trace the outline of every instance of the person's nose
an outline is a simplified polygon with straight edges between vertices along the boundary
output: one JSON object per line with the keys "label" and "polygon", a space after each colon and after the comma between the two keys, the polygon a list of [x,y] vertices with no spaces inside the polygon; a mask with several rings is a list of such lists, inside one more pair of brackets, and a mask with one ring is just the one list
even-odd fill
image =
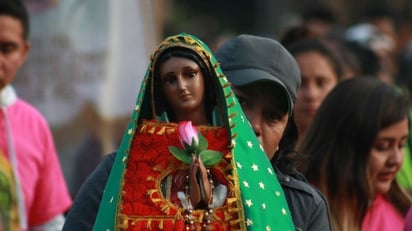
{"label": "person's nose", "polygon": [[308,100],[312,100],[316,98],[317,96],[317,91],[316,87],[311,84],[308,84],[308,85],[301,89],[303,97],[301,98],[304,98]]}
{"label": "person's nose", "polygon": [[388,161],[389,164],[392,165],[398,165],[400,166],[402,164],[404,156],[404,148],[394,147],[392,151],[391,155]]}
{"label": "person's nose", "polygon": [[249,120],[254,131],[256,136],[259,137],[262,135],[262,118],[261,113],[257,112],[259,111],[255,111],[250,113],[249,114]]}

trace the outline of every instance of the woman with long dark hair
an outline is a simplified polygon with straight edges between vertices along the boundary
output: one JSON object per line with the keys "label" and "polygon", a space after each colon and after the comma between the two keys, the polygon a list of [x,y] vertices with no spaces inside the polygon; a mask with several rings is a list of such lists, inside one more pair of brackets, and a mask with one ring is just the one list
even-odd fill
{"label": "woman with long dark hair", "polygon": [[316,115],[305,137],[299,147],[299,151],[308,156],[310,162],[304,164],[305,173],[309,181],[319,188],[327,198],[330,206],[334,230],[341,231],[372,230],[402,230],[406,213],[412,202],[410,197],[397,183],[395,177],[402,164],[405,146],[409,132],[409,113],[411,104],[409,98],[400,91],[376,78],[370,77],[359,77],[343,81],[333,89],[323,102]]}

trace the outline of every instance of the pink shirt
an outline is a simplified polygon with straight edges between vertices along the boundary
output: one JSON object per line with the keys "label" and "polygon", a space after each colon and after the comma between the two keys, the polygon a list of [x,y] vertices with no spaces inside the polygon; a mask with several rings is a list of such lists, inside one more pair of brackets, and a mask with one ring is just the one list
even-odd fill
{"label": "pink shirt", "polygon": [[[72,203],[67,188],[62,172],[60,164],[55,148],[51,132],[43,116],[34,108],[24,101],[18,99],[6,108],[10,126],[16,154],[19,173],[23,191],[28,227],[45,223],[56,216],[68,210]],[[9,159],[10,157],[5,119],[3,111],[0,111],[0,148]]]}
{"label": "pink shirt", "polygon": [[368,209],[367,213],[363,220],[362,225],[362,231],[389,231],[387,230],[396,231],[403,231],[404,225],[404,218],[388,200],[384,196],[379,195],[373,203]]}
{"label": "pink shirt", "polygon": [[403,230],[408,231],[412,231],[412,207],[411,207],[408,212],[405,219],[405,229]]}

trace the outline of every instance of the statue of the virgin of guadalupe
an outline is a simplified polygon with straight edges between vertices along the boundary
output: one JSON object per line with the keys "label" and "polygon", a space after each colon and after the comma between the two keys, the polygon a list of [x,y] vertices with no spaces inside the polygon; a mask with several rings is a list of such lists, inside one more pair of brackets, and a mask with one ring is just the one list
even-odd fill
{"label": "statue of the virgin of guadalupe", "polygon": [[135,105],[134,111],[113,164],[100,204],[94,230],[264,230],[295,230],[285,198],[272,167],[243,112],[216,60],[207,46],[194,36],[184,33],[166,38],[158,47],[152,56]]}

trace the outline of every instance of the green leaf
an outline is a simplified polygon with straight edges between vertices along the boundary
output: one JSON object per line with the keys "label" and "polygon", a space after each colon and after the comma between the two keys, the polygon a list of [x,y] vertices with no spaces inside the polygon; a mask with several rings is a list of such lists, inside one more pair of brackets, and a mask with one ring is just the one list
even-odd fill
{"label": "green leaf", "polygon": [[199,143],[198,148],[199,152],[204,151],[202,150],[207,150],[208,146],[208,142],[204,136],[200,132],[198,133]]}
{"label": "green leaf", "polygon": [[174,146],[169,146],[168,148],[170,152],[171,153],[179,160],[185,163],[190,164],[191,164],[192,160],[192,156],[187,154],[184,150]]}
{"label": "green leaf", "polygon": [[221,152],[210,150],[205,150],[200,153],[200,157],[203,162],[205,166],[211,166],[216,164],[222,159],[223,155]]}

